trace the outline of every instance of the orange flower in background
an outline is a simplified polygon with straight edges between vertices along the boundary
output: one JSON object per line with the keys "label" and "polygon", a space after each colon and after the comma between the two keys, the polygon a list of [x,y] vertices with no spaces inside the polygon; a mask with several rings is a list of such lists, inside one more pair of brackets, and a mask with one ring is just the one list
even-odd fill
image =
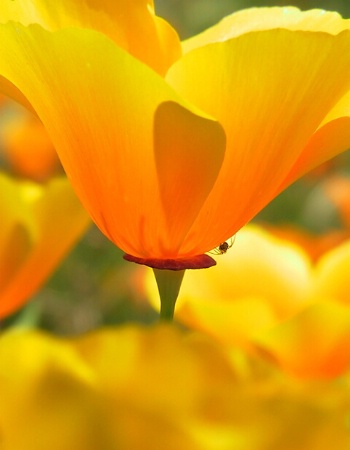
{"label": "orange flower in background", "polygon": [[[331,378],[345,373],[350,367],[350,304],[349,299],[350,283],[348,273],[350,265],[350,239],[326,252],[314,264],[306,252],[293,241],[281,239],[257,226],[246,226],[237,234],[234,245],[220,260],[220,266],[196,273],[189,272],[183,282],[181,295],[177,303],[175,317],[189,327],[204,331],[229,347],[239,346],[251,353],[257,352],[297,376],[309,378]],[[152,277],[147,277],[147,290],[153,303],[157,302],[156,286]]]}
{"label": "orange flower in background", "polygon": [[0,131],[3,145],[2,153],[5,159],[7,170],[18,176],[28,178],[39,182],[43,182],[48,179],[61,174],[62,170],[56,152],[48,135],[41,122],[34,116],[26,111],[19,110],[18,109],[3,121],[6,123],[2,123]]}
{"label": "orange flower in background", "polygon": [[86,213],[78,201],[68,181],[65,177],[53,179],[45,185],[13,179],[4,174],[0,174],[0,190],[1,194],[0,211],[1,222],[0,237],[0,319],[16,311],[34,294],[54,270],[85,230],[90,222]]}
{"label": "orange flower in background", "polygon": [[179,260],[203,254],[232,235],[284,188],[310,169],[349,147],[350,131],[348,113],[350,76],[350,23],[335,13],[316,10],[303,13],[294,8],[267,8],[247,10],[234,14],[209,30],[183,43],[182,48],[174,30],[154,13],[152,1],[138,0],[113,3],[109,1],[83,3],[69,0],[56,2],[55,7],[43,0],[19,0],[3,4],[0,31],[1,42],[6,42],[0,57],[1,89],[37,113],[46,128],[79,197],[100,229],[118,246],[134,259]]}
{"label": "orange flower in background", "polygon": [[349,230],[350,226],[350,180],[348,177],[340,175],[335,175],[325,180],[321,186],[324,192],[325,196],[329,199],[339,212],[339,215],[346,229]]}

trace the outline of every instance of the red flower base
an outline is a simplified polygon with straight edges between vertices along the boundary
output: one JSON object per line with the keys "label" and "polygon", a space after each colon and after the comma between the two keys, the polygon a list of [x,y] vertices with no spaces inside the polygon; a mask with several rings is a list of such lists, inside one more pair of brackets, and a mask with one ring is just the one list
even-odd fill
{"label": "red flower base", "polygon": [[128,254],[125,254],[123,257],[125,260],[150,267],[154,269],[167,270],[172,270],[176,271],[188,269],[202,269],[211,267],[216,265],[216,261],[211,257],[209,255],[203,254],[188,258],[170,259],[141,258],[136,257]]}

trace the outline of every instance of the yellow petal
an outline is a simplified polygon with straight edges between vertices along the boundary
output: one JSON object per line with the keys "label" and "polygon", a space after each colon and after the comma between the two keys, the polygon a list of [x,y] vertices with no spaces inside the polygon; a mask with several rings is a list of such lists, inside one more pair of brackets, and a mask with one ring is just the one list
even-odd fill
{"label": "yellow petal", "polygon": [[[69,449],[80,450],[138,450],[142,449],[249,450],[283,449],[288,450],[329,450],[330,441],[338,449],[345,449],[349,438],[346,423],[349,410],[349,381],[345,378],[339,383],[301,383],[263,366],[251,367],[257,361],[232,362],[224,351],[202,336],[185,333],[170,327],[152,327],[148,329],[137,327],[126,327],[119,329],[100,330],[83,337],[62,340],[36,332],[13,331],[0,336],[0,414],[1,436],[7,450]],[[236,369],[243,366],[246,370],[244,374]]]}
{"label": "yellow petal", "polygon": [[210,450],[214,448],[218,428],[227,434],[228,448],[232,448],[237,432],[229,430],[232,419],[233,391],[237,391],[236,378],[230,362],[220,350],[206,339],[189,339],[178,330],[167,327],[156,327],[148,330],[135,327],[129,327],[118,330],[101,330],[82,338],[64,341],[33,332],[14,332],[6,334],[0,339],[0,393],[1,397],[0,418],[2,438],[10,450],[49,448],[55,449],[103,449],[138,450],[142,448],[152,448],[154,442],[162,449],[176,450],[180,448],[199,450]]}
{"label": "yellow petal", "polygon": [[303,377],[329,378],[339,376],[347,371],[350,365],[350,355],[349,351],[350,339],[350,309],[346,306],[324,301],[316,303],[303,311],[288,321],[282,323],[257,338],[255,342],[266,352],[270,353],[286,371],[289,371],[298,376]]}
{"label": "yellow petal", "polygon": [[[7,176],[0,174],[0,182],[1,202],[0,207],[2,222],[0,237],[0,291],[4,289],[15,274],[18,268],[29,254],[31,245],[37,238],[37,231],[35,221],[31,213],[30,205],[23,196],[17,184],[11,181]],[[0,304],[4,303],[0,295],[1,300]],[[36,191],[40,194],[40,188]]]}
{"label": "yellow petal", "polygon": [[[193,222],[193,217],[201,206],[210,188],[215,182],[225,151],[223,133],[221,126],[186,103],[155,73],[102,36],[92,31],[67,29],[52,33],[33,26],[27,29],[18,25],[7,24],[0,28],[1,39],[6,39],[7,51],[0,60],[0,73],[15,83],[32,104],[48,131],[67,173],[84,205],[103,232],[127,253],[142,257],[177,257],[179,243]],[[178,207],[189,192],[192,197],[193,211],[179,211],[182,222],[176,224],[177,233],[169,243],[168,210],[173,211],[172,200],[166,204],[162,200],[169,196],[170,190],[161,198],[159,191],[159,180],[182,178],[189,173],[198,186],[189,181],[178,196]],[[157,135],[165,131],[173,133],[167,136],[170,145],[166,146],[166,139]],[[166,118],[177,123],[172,129],[166,128]],[[160,107],[168,101],[182,106]],[[158,121],[154,123],[155,112],[158,111]],[[163,152],[170,153],[164,158],[159,156]],[[156,151],[153,144],[154,133],[156,138]],[[198,159],[201,150],[203,159]],[[198,139],[188,139],[192,135]],[[179,163],[172,165],[178,158]]]}
{"label": "yellow petal", "polygon": [[95,370],[98,382],[104,394],[109,400],[111,421],[118,448],[128,450],[138,450],[142,448],[152,448],[155,441],[160,449],[176,450],[180,449],[211,450],[216,446],[218,428],[222,431],[229,446],[234,444],[235,430],[231,431],[228,422],[231,416],[230,399],[232,390],[236,390],[234,373],[224,354],[209,341],[200,337],[192,339],[173,327],[163,326],[144,329],[137,327],[127,327],[117,330],[102,330],[79,339],[76,343],[77,350],[81,352],[86,362]]}
{"label": "yellow petal", "polygon": [[37,332],[26,332],[14,331],[2,336],[0,340],[0,392],[1,398],[0,411],[1,439],[9,450],[19,450],[24,448],[31,450],[49,448],[53,450],[71,449],[84,450],[102,449],[107,450],[112,448],[111,432],[107,430],[105,409],[102,398],[96,388],[93,370],[85,363],[71,345],[60,340],[49,337]]}
{"label": "yellow petal", "polygon": [[350,20],[344,20],[338,13],[317,9],[306,11],[301,11],[297,8],[293,7],[268,7],[264,8],[252,8],[239,11],[222,19],[219,23],[199,34],[183,42],[183,47],[186,53],[195,48],[210,44],[211,43],[224,41],[254,31],[260,31],[281,28],[292,30],[317,31],[322,31],[333,34],[337,34],[345,29],[350,29]]}
{"label": "yellow petal", "polygon": [[[241,35],[236,38],[195,49],[188,53],[170,69],[167,79],[180,93],[209,114],[218,119],[223,126],[227,136],[227,147],[225,161],[216,185],[191,231],[194,236],[204,236],[201,245],[210,241],[213,247],[232,235],[275,196],[315,131],[329,112],[350,89],[350,32],[344,31],[338,35],[322,33],[276,29]],[[315,166],[323,157],[318,154],[312,159]],[[211,221],[207,219],[210,210]],[[298,171],[294,175],[294,179],[299,175]]]}
{"label": "yellow petal", "polygon": [[[350,117],[340,117],[326,123],[320,127],[310,139],[303,151],[290,172],[283,182],[279,189],[279,192],[286,188],[298,178],[316,167],[320,164],[332,158],[345,151],[349,148],[350,136]],[[348,94],[344,97],[348,98]]]}
{"label": "yellow petal", "polygon": [[231,302],[219,297],[203,298],[196,297],[186,289],[180,305],[177,309],[176,318],[187,327],[204,332],[216,339],[222,344],[232,346],[238,346],[246,350],[251,350],[250,338],[263,330],[271,328],[277,321],[275,312],[266,299],[259,297],[257,298],[245,296],[244,298],[233,298]]}
{"label": "yellow petal", "polygon": [[[232,247],[225,255],[219,256],[220,264],[210,269],[197,272],[189,271],[184,278],[176,308],[176,318],[190,327],[204,331],[215,337],[225,344],[237,344],[247,346],[251,337],[301,310],[308,303],[307,296],[309,286],[311,266],[308,257],[301,249],[286,241],[280,240],[256,226],[246,226],[238,233]],[[154,305],[158,307],[158,292],[152,274],[145,273],[148,295]]]}
{"label": "yellow petal", "polygon": [[350,289],[349,273],[350,257],[350,241],[348,240],[327,253],[325,253],[316,266],[315,271],[314,280],[310,294],[313,298],[321,297],[332,298],[349,305],[350,303],[349,293]]}
{"label": "yellow petal", "polygon": [[323,162],[328,160],[349,148],[350,132],[350,94],[349,92],[342,96],[335,106],[330,110],[308,143],[303,152],[283,184],[282,189],[288,186],[296,177],[304,174],[313,169],[319,162]]}
{"label": "yellow petal", "polygon": [[120,0],[116,2],[112,0],[66,0],[53,3],[48,0],[18,0],[5,2],[2,6],[1,23],[5,23],[12,20],[25,25],[36,23],[51,31],[63,28],[72,27],[93,29],[102,33],[114,40],[117,45],[125,49],[131,54],[161,73],[165,73],[166,69],[180,56],[180,43],[177,34],[168,23],[154,14],[153,1],[147,0]]}
{"label": "yellow petal", "polygon": [[[11,208],[2,208],[1,217],[7,217],[12,219],[11,226],[6,233],[1,230],[0,264],[1,268],[0,285],[0,318],[13,312],[26,302],[54,270],[58,264],[86,229],[89,222],[87,215],[75,196],[69,183],[65,178],[53,180],[45,187],[37,185],[21,184],[3,177],[1,186],[7,185],[12,205],[16,205],[17,214],[13,216]],[[6,191],[2,191],[2,198],[5,198]],[[19,217],[18,212],[22,213],[24,217]]]}

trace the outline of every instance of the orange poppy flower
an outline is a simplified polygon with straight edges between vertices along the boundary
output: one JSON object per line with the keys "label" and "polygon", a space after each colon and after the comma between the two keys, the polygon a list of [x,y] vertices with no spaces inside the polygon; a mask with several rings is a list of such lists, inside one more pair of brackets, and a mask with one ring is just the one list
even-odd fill
{"label": "orange poppy flower", "polygon": [[25,111],[18,111],[8,119],[2,127],[1,131],[3,147],[2,152],[10,172],[18,176],[30,179],[35,181],[42,182],[59,175],[62,170],[57,154],[48,135],[41,122],[31,114]]}
{"label": "orange poppy flower", "polygon": [[54,6],[43,0],[18,0],[2,6],[0,33],[1,41],[6,43],[0,56],[1,89],[36,112],[46,128],[78,195],[100,229],[118,246],[134,258],[171,261],[203,254],[233,234],[286,186],[308,170],[349,147],[350,139],[348,112],[350,79],[350,23],[336,14],[318,10],[303,13],[294,8],[267,8],[247,10],[234,14],[207,31],[183,43],[181,56],[179,40],[170,26],[155,15],[152,0],[140,0],[115,2],[95,0],[88,3],[66,0]]}

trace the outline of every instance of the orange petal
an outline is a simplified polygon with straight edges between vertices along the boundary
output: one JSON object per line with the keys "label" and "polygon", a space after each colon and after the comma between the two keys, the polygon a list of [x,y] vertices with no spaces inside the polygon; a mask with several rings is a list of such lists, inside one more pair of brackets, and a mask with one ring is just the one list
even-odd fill
{"label": "orange petal", "polygon": [[328,113],[306,146],[298,160],[281,187],[281,191],[297,178],[313,169],[319,164],[324,162],[343,152],[349,148],[350,134],[350,92],[346,92]]}
{"label": "orange petal", "polygon": [[12,220],[12,227],[6,232],[2,227],[0,243],[0,318],[13,312],[25,303],[42,284],[53,271],[72,246],[85,230],[89,222],[87,215],[76,198],[69,183],[65,178],[53,180],[45,187],[37,185],[20,184],[2,177],[1,182],[2,187],[7,189],[1,189],[2,197],[6,200],[7,192],[12,205],[16,202],[16,215],[12,214],[11,209],[2,206],[1,217],[6,217]]}
{"label": "orange petal", "polygon": [[350,229],[350,179],[342,175],[334,175],[325,180],[322,184],[322,189],[326,197],[330,200],[337,210],[338,213],[347,229]]}
{"label": "orange petal", "polygon": [[[350,89],[350,31],[345,31],[338,35],[322,33],[276,29],[242,35],[236,38],[194,49],[188,53],[171,68],[166,79],[185,97],[218,120],[224,127],[227,137],[227,148],[225,161],[216,185],[191,231],[191,236],[203,238],[198,244],[203,249],[209,242],[212,248],[234,233],[272,199],[298,159],[315,131],[329,112]],[[323,156],[317,153],[312,160],[315,165],[323,160]],[[345,139],[350,145],[350,137],[347,131]],[[298,168],[295,178],[303,168]]]}
{"label": "orange petal", "polygon": [[281,185],[278,192],[282,191],[297,179],[322,163],[330,159],[347,150],[350,144],[350,117],[342,117],[331,121],[320,127],[310,139],[297,161],[290,172]]}
{"label": "orange petal", "polygon": [[324,254],[328,251],[338,246],[350,237],[348,231],[344,230],[331,230],[323,234],[317,235],[303,229],[288,225],[286,226],[269,226],[264,228],[274,235],[282,239],[287,240],[291,243],[294,243],[305,250],[308,256],[315,262]]}
{"label": "orange petal", "polygon": [[168,253],[166,247],[179,250],[188,229],[184,229],[183,223],[193,223],[200,209],[211,190],[221,167],[222,162],[212,150],[216,147],[223,150],[225,146],[225,136],[213,121],[204,119],[196,115],[175,103],[168,102],[160,105],[155,114],[154,131],[154,140],[155,156],[159,181],[159,190],[165,214],[168,232],[168,242],[164,244],[164,254]]}
{"label": "orange petal", "polygon": [[[32,214],[30,204],[32,199],[27,200],[27,195],[24,195],[20,185],[12,180],[4,174],[0,174],[1,208],[0,256],[0,290],[3,290],[9,282],[20,265],[27,256],[33,241],[38,238],[38,231],[36,227],[35,220]],[[34,185],[29,188],[30,195],[35,197],[41,193],[40,187]]]}
{"label": "orange petal", "polygon": [[160,73],[164,73],[171,64],[179,57],[181,52],[179,39],[175,31],[168,23],[154,14],[153,1],[149,0],[139,0],[135,1],[123,0],[113,1],[115,0],[65,0],[53,3],[47,0],[18,0],[5,2],[2,6],[1,23],[5,23],[9,21],[15,21],[25,25],[36,23],[51,31],[63,28],[72,27],[93,29],[102,33],[114,40],[116,44]]}
{"label": "orange petal", "polygon": [[[66,29],[51,33],[33,25],[27,29],[18,25],[7,24],[0,27],[0,36],[7,41],[7,51],[0,60],[0,73],[15,83],[30,101],[46,127],[65,168],[79,196],[95,221],[105,234],[127,253],[135,256],[160,258],[177,256],[180,243],[192,224],[194,216],[202,204],[209,189],[215,182],[225,151],[223,133],[221,126],[186,103],[158,75],[100,34],[88,30]],[[169,237],[174,228],[168,219],[175,199],[169,197],[171,190],[160,196],[159,183],[164,187],[165,179],[184,179],[184,174],[201,185],[195,186],[189,180],[178,195],[179,214],[182,221],[174,219],[176,235]],[[189,192],[192,197],[193,211],[185,211]],[[168,119],[177,124],[171,130],[165,125]],[[208,165],[198,157],[201,150],[204,161],[208,159]],[[165,138],[158,135],[165,131],[169,133]],[[154,133],[156,138],[156,151],[153,143]],[[163,151],[169,153],[165,157],[160,157]],[[169,106],[160,106],[169,101]]]}

